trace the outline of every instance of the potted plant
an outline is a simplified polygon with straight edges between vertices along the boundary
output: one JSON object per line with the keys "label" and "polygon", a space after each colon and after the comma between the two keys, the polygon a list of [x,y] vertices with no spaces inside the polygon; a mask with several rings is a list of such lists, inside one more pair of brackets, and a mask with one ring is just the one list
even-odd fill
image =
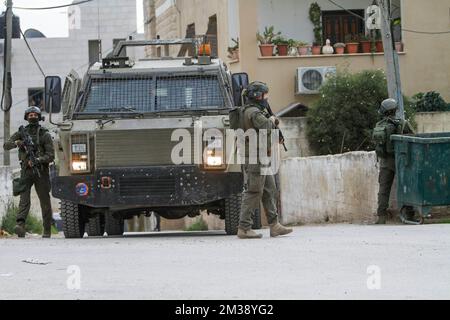
{"label": "potted plant", "polygon": [[232,38],[232,42],[234,42],[234,46],[230,47],[228,47],[228,57],[232,60],[239,60],[239,38],[236,39]]}
{"label": "potted plant", "polygon": [[264,32],[262,34],[258,32],[257,35],[257,40],[258,40],[261,53],[262,56],[273,56],[273,51],[274,47],[273,40],[276,37],[281,35],[281,32],[274,33],[274,26],[267,27],[266,25]]}
{"label": "potted plant", "polygon": [[288,55],[291,56],[297,56],[299,55],[298,48],[299,42],[293,39],[289,39],[288,42],[289,49],[288,50]]}
{"label": "potted plant", "polygon": [[280,35],[273,40],[273,44],[277,46],[278,54],[280,56],[286,56],[288,55],[289,41],[289,40],[284,37]]}
{"label": "potted plant", "polygon": [[298,41],[297,43],[298,51],[300,55],[308,55],[309,48],[311,48],[311,45],[309,43],[301,41]]}
{"label": "potted plant", "polygon": [[383,43],[382,39],[381,32],[380,30],[376,30],[375,37],[376,52],[384,52]]}
{"label": "potted plant", "polygon": [[404,48],[403,49],[403,44],[401,40],[401,18],[397,18],[392,21],[393,26],[393,32],[395,44],[395,48],[397,52],[403,52]]}
{"label": "potted plant", "polygon": [[372,49],[373,38],[369,36],[364,33],[362,33],[361,35],[360,33],[359,40],[360,40],[362,53],[371,53]]}
{"label": "potted plant", "polygon": [[345,42],[347,50],[347,53],[352,54],[358,53],[359,42],[358,35],[348,34],[345,37]]}
{"label": "potted plant", "polygon": [[339,42],[334,44],[334,48],[336,49],[336,54],[344,54],[345,47],[346,47],[345,43],[344,43]]}
{"label": "potted plant", "polygon": [[315,55],[320,54],[323,41],[322,40],[321,14],[321,8],[316,1],[310,5],[309,14],[310,21],[311,21],[314,27],[313,31],[314,33],[314,40],[312,48],[312,54]]}

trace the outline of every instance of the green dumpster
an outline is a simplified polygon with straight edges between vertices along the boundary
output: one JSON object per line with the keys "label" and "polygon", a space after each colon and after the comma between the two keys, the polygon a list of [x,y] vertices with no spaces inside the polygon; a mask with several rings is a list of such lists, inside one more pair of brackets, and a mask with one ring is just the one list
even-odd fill
{"label": "green dumpster", "polygon": [[397,195],[398,207],[403,209],[401,215],[403,222],[407,223],[409,222],[404,220],[406,207],[411,205],[420,216],[419,223],[423,223],[424,218],[427,218],[433,206],[445,206],[450,205],[450,132],[445,133],[439,133],[408,135],[393,135],[390,139],[394,142],[395,150],[397,177]]}

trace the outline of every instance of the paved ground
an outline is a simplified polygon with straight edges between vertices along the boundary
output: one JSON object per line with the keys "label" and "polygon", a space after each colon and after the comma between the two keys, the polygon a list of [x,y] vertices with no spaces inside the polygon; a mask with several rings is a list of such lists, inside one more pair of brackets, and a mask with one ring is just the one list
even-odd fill
{"label": "paved ground", "polygon": [[[262,230],[265,237],[261,240],[244,241],[216,232],[193,234],[179,233],[130,236],[123,238],[91,238],[79,240],[51,239],[0,239],[0,299],[336,299],[450,299],[450,225],[398,226],[376,226],[330,225],[301,227],[296,228],[293,234],[284,238],[272,239],[268,237],[268,230]],[[21,261],[34,258],[34,262],[51,262],[46,265],[36,265]],[[77,286],[76,275],[80,271],[80,289],[69,289]]]}

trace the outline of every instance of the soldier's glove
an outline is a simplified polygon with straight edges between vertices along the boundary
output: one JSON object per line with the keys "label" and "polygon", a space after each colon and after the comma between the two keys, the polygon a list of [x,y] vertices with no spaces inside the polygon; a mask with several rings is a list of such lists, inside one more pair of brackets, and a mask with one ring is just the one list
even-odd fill
{"label": "soldier's glove", "polygon": [[274,116],[272,116],[268,119],[275,125],[273,126],[278,126],[279,124],[279,120]]}
{"label": "soldier's glove", "polygon": [[16,140],[15,143],[18,148],[21,148],[23,145],[23,141],[21,140]]}

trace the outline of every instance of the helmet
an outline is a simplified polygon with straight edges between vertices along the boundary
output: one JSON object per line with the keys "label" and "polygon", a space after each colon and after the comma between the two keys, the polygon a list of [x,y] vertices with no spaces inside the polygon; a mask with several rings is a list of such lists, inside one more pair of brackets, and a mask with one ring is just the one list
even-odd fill
{"label": "helmet", "polygon": [[379,111],[380,114],[385,114],[391,111],[393,111],[397,109],[398,107],[397,101],[393,99],[385,99],[381,104]]}
{"label": "helmet", "polygon": [[255,82],[250,83],[247,88],[245,93],[248,98],[252,100],[260,99],[263,95],[269,92],[269,90],[268,86],[264,83],[259,81],[255,81]]}
{"label": "helmet", "polygon": [[43,120],[42,119],[41,111],[38,107],[34,106],[30,106],[32,107],[27,108],[24,115],[24,119],[27,120],[28,120],[28,116],[30,113],[34,113],[38,114],[39,121]]}

